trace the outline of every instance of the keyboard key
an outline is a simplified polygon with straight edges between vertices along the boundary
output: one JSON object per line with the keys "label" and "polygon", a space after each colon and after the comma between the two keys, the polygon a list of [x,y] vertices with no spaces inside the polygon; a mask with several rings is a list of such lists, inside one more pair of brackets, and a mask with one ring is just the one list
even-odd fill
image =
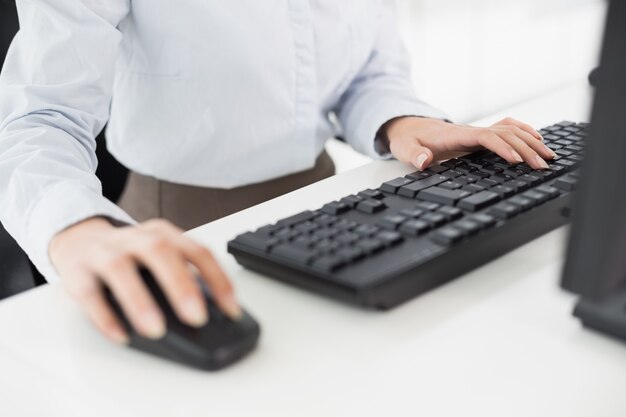
{"label": "keyboard key", "polygon": [[520,192],[530,188],[530,184],[527,182],[519,180],[511,180],[503,183],[502,185],[512,188],[517,192]]}
{"label": "keyboard key", "polygon": [[343,245],[350,245],[354,243],[362,238],[360,234],[349,232],[342,232],[334,237],[334,240],[339,243]]}
{"label": "keyboard key", "polygon": [[377,223],[377,225],[383,228],[391,230],[396,230],[403,222],[407,220],[407,218],[401,215],[387,215],[380,219]]}
{"label": "keyboard key", "polygon": [[363,224],[354,229],[354,232],[366,237],[371,236],[379,232],[381,230],[377,227],[369,224]]}
{"label": "keyboard key", "polygon": [[469,184],[462,187],[462,190],[467,191],[471,193],[475,193],[486,190],[486,188],[482,186],[475,184]]}
{"label": "keyboard key", "polygon": [[387,246],[393,246],[402,242],[404,239],[400,233],[393,231],[383,231],[374,236],[381,241]]}
{"label": "keyboard key", "polygon": [[406,217],[411,218],[416,218],[424,214],[424,210],[423,209],[415,208],[410,208],[408,209],[404,209],[400,211],[400,214]]}
{"label": "keyboard key", "polygon": [[463,212],[459,208],[446,206],[445,206],[438,208],[437,212],[442,214],[446,216],[448,220],[455,220],[460,218],[463,216]]}
{"label": "keyboard key", "polygon": [[507,203],[515,205],[519,207],[521,212],[522,211],[526,211],[532,208],[536,205],[535,201],[532,200],[527,198],[522,197],[518,195],[510,198],[506,201]]}
{"label": "keyboard key", "polygon": [[491,165],[492,166],[486,166],[482,168],[482,171],[491,175],[493,175],[498,174],[503,172],[503,170],[502,168]]}
{"label": "keyboard key", "polygon": [[441,163],[441,165],[447,167],[451,169],[454,169],[457,165],[461,164],[461,161],[457,159],[454,158]]}
{"label": "keyboard key", "polygon": [[453,179],[460,176],[464,175],[462,172],[452,169],[441,174],[441,176],[443,176],[449,179]]}
{"label": "keyboard key", "polygon": [[385,245],[381,240],[373,238],[369,238],[360,241],[356,243],[355,247],[362,249],[366,254],[370,254],[375,253],[383,249]]}
{"label": "keyboard key", "polygon": [[432,174],[428,172],[418,171],[410,174],[406,174],[405,178],[413,180],[419,180],[427,178],[431,176],[432,176]]}
{"label": "keyboard key", "polygon": [[263,252],[267,252],[275,245],[279,244],[280,239],[274,238],[268,238],[262,235],[255,233],[249,232],[237,236],[235,240],[239,243],[245,245]]}
{"label": "keyboard key", "polygon": [[452,181],[447,181],[442,183],[438,186],[451,190],[455,190],[458,189],[462,187],[462,184]]}
{"label": "keyboard key", "polygon": [[559,175],[567,171],[567,169],[565,166],[556,164],[557,163],[549,163],[550,171],[554,172],[555,175]]}
{"label": "keyboard key", "polygon": [[255,233],[259,234],[272,235],[277,231],[281,229],[281,227],[277,225],[266,225],[257,229]]}
{"label": "keyboard key", "polygon": [[448,170],[449,170],[449,168],[443,165],[435,165],[430,167],[425,171],[435,174],[440,174]]}
{"label": "keyboard key", "polygon": [[513,217],[520,212],[520,208],[512,204],[507,203],[503,202],[494,206],[488,210],[487,214],[500,219],[508,219]]}
{"label": "keyboard key", "polygon": [[466,175],[465,175],[455,178],[455,182],[458,182],[464,185],[471,184],[476,182],[479,180],[476,178],[472,178]]}
{"label": "keyboard key", "polygon": [[342,246],[340,243],[329,239],[324,239],[319,241],[315,244],[314,249],[318,254],[328,254],[333,253],[341,248]]}
{"label": "keyboard key", "polygon": [[340,202],[347,205],[352,208],[355,208],[358,203],[364,200],[362,198],[354,195],[350,195],[339,200]]}
{"label": "keyboard key", "polygon": [[282,241],[287,241],[291,240],[300,235],[300,233],[296,230],[286,227],[274,233],[274,236]]}
{"label": "keyboard key", "polygon": [[431,226],[436,227],[440,226],[446,223],[448,218],[444,215],[440,213],[436,212],[430,212],[425,214],[419,219],[428,222]]}
{"label": "keyboard key", "polygon": [[499,182],[489,178],[485,179],[483,179],[479,181],[476,182],[476,185],[484,187],[488,189],[489,188],[496,186],[500,184]]}
{"label": "keyboard key", "polygon": [[333,215],[337,215],[342,214],[351,210],[351,207],[347,204],[336,201],[334,202],[328,203],[324,205],[321,209],[322,212]]}
{"label": "keyboard key", "polygon": [[441,205],[437,203],[424,201],[419,201],[415,206],[420,209],[422,209],[426,211],[433,211],[439,208]]}
{"label": "keyboard key", "polygon": [[492,216],[488,214],[482,213],[478,213],[467,217],[468,220],[473,221],[480,225],[483,228],[487,228],[492,226],[496,223],[496,219]]}
{"label": "keyboard key", "polygon": [[370,214],[374,214],[384,210],[387,207],[382,201],[373,199],[367,199],[369,200],[364,200],[357,204],[356,209],[359,211]]}
{"label": "keyboard key", "polygon": [[478,232],[482,229],[482,225],[474,221],[467,219],[463,219],[453,224],[454,227],[463,231],[468,235],[472,235]]}
{"label": "keyboard key", "polygon": [[525,174],[518,177],[517,178],[518,181],[523,181],[528,183],[532,186],[537,185],[542,182],[542,178],[536,175],[532,174]]}
{"label": "keyboard key", "polygon": [[365,252],[361,249],[357,247],[345,247],[340,249],[335,252],[335,256],[340,258],[347,262],[353,262],[361,259],[365,257]]}
{"label": "keyboard key", "polygon": [[462,209],[470,211],[477,211],[482,209],[490,205],[495,203],[501,199],[500,195],[497,193],[489,191],[482,191],[477,193],[458,202],[457,206]]}
{"label": "keyboard key", "polygon": [[569,175],[567,175],[556,179],[553,185],[553,186],[564,191],[572,191],[576,188],[577,182],[577,180],[573,177]]}
{"label": "keyboard key", "polygon": [[367,189],[358,193],[358,196],[363,198],[365,199],[369,198],[378,199],[383,199],[384,195],[381,191],[372,189]]}
{"label": "keyboard key", "polygon": [[384,183],[379,187],[382,191],[394,194],[402,187],[406,185],[414,182],[413,180],[406,178],[398,178]]}
{"label": "keyboard key", "polygon": [[550,186],[544,185],[543,186],[537,187],[536,190],[547,195],[550,198],[555,198],[559,196],[560,196],[560,192],[555,188]]}
{"label": "keyboard key", "polygon": [[419,219],[415,220],[410,220],[406,222],[401,225],[399,230],[403,233],[412,236],[418,236],[425,233],[431,228],[430,224],[423,220]]}
{"label": "keyboard key", "polygon": [[463,190],[451,190],[440,187],[433,187],[420,191],[417,196],[420,200],[423,200],[446,205],[453,206],[457,202],[462,199],[471,195],[472,194],[468,192]]}
{"label": "keyboard key", "polygon": [[295,225],[295,224],[309,220],[315,217],[315,214],[311,211],[307,210],[298,214],[285,218],[277,222],[277,225],[281,226],[288,227]]}
{"label": "keyboard key", "polygon": [[[560,149],[555,151],[556,154],[562,156],[562,157],[566,157],[570,156],[574,154],[575,153],[566,149]],[[557,141],[557,143],[560,142],[570,142],[568,141]]]}
{"label": "keyboard key", "polygon": [[534,190],[530,190],[521,194],[521,197],[527,198],[534,201],[536,205],[541,204],[548,200],[549,196],[547,194]]}
{"label": "keyboard key", "polygon": [[307,234],[312,232],[320,228],[320,225],[317,224],[310,221],[305,221],[305,222],[298,224],[292,228],[296,231],[303,234]]}
{"label": "keyboard key", "polygon": [[447,246],[457,243],[462,240],[467,233],[463,231],[450,226],[448,226],[434,232],[431,236],[431,239],[437,243]]}
{"label": "keyboard key", "polygon": [[315,260],[312,264],[313,268],[320,270],[327,273],[336,271],[345,265],[346,261],[342,257],[329,255],[326,255]]}
{"label": "keyboard key", "polygon": [[339,220],[336,216],[325,213],[315,218],[312,221],[317,224],[323,226],[329,226],[335,223]]}
{"label": "keyboard key", "polygon": [[314,247],[315,245],[320,239],[316,237],[305,235],[301,235],[303,236],[296,237],[292,242],[292,244],[299,247],[303,249],[310,249]]}
{"label": "keyboard key", "polygon": [[573,168],[577,166],[578,165],[576,162],[569,159],[563,158],[556,160],[555,163],[566,167],[567,168]]}
{"label": "keyboard key", "polygon": [[398,191],[398,195],[401,195],[406,197],[413,198],[417,195],[418,192],[425,189],[439,184],[448,180],[447,178],[440,175],[434,175],[430,177],[419,181],[416,181],[412,183],[401,187]]}
{"label": "keyboard key", "polygon": [[312,251],[290,244],[281,244],[272,248],[271,251],[272,254],[282,257],[296,263],[307,264],[311,262],[314,257],[314,255]]}
{"label": "keyboard key", "polygon": [[313,236],[319,240],[332,238],[341,232],[337,229],[333,228],[324,228],[314,231],[312,235]]}
{"label": "keyboard key", "polygon": [[359,226],[359,223],[349,220],[344,218],[340,220],[332,226],[339,230],[348,231],[350,231]]}
{"label": "keyboard key", "polygon": [[515,189],[502,185],[498,185],[496,186],[491,188],[490,191],[498,193],[501,197],[501,198],[505,198],[511,196],[515,193]]}

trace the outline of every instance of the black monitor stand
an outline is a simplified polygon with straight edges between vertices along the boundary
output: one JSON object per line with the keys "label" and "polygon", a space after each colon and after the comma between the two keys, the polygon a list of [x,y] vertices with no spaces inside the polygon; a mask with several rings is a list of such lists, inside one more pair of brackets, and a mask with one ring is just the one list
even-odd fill
{"label": "black monitor stand", "polygon": [[583,325],[588,328],[608,334],[626,341],[626,289],[609,296],[610,298],[600,301],[593,301],[585,299],[581,299],[576,306],[573,314],[580,319]]}

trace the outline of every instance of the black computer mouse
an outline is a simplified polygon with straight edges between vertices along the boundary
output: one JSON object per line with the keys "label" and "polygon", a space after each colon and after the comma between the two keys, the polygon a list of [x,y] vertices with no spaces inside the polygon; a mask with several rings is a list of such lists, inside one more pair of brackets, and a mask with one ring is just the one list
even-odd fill
{"label": "black computer mouse", "polygon": [[142,267],[140,273],[147,287],[162,310],[166,319],[167,331],[163,338],[156,340],[146,338],[138,334],[133,328],[113,295],[109,290],[105,291],[108,300],[116,314],[123,323],[129,335],[129,346],[136,349],[193,367],[205,370],[217,370],[225,367],[235,362],[250,352],[256,345],[260,335],[260,325],[244,310],[241,318],[236,321],[232,320],[219,309],[208,289],[199,281],[203,291],[210,316],[208,324],[199,328],[189,326],[180,321],[169,304],[165,295],[149,271]]}

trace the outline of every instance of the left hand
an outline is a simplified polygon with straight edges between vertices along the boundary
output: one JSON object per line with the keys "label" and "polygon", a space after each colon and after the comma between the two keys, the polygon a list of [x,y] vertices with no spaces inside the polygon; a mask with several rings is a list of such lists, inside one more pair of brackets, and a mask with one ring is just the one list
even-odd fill
{"label": "left hand", "polygon": [[398,160],[412,164],[422,171],[435,161],[448,159],[457,156],[462,153],[472,152],[484,147],[494,152],[511,164],[515,164],[525,162],[533,168],[539,170],[548,168],[546,161],[554,158],[556,154],[543,143],[541,135],[529,125],[511,118],[507,118],[487,128],[452,124],[441,120],[415,117],[401,117],[388,122],[384,127],[391,152]]}

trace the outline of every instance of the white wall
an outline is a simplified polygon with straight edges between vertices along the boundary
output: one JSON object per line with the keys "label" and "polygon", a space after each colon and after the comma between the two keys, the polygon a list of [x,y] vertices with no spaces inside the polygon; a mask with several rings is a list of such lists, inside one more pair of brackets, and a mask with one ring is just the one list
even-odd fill
{"label": "white wall", "polygon": [[604,2],[600,0],[399,0],[402,32],[413,59],[413,78],[421,97],[447,111],[455,120],[470,121],[585,77],[595,65],[604,19]]}

